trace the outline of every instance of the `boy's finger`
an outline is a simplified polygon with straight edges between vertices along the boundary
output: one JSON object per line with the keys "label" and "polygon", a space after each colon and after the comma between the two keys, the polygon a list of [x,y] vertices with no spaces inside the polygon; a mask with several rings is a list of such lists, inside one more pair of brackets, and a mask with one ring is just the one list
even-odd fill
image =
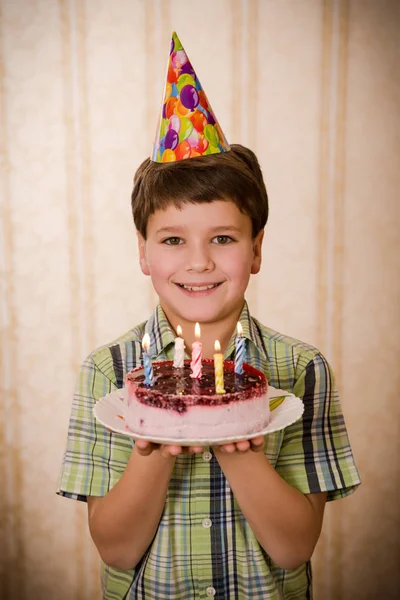
{"label": "boy's finger", "polygon": [[259,436],[250,440],[251,448],[252,451],[257,452],[262,451],[264,448],[264,438],[263,436]]}
{"label": "boy's finger", "polygon": [[250,446],[250,441],[246,440],[243,440],[238,442],[237,441],[236,446],[237,450],[241,452],[245,452],[245,451],[249,450]]}
{"label": "boy's finger", "polygon": [[178,456],[182,451],[182,447],[180,446],[172,445],[168,445],[166,446],[162,446],[161,452],[164,457],[174,456]]}
{"label": "boy's finger", "polygon": [[234,453],[236,449],[236,447],[234,443],[229,443],[231,444],[225,444],[218,447],[218,449],[222,451],[223,452],[230,453]]}
{"label": "boy's finger", "polygon": [[143,456],[147,456],[151,454],[154,449],[154,444],[144,440],[137,440],[135,443],[136,448],[139,454]]}
{"label": "boy's finger", "polygon": [[190,453],[202,453],[204,448],[200,446],[190,446],[188,450],[189,450]]}

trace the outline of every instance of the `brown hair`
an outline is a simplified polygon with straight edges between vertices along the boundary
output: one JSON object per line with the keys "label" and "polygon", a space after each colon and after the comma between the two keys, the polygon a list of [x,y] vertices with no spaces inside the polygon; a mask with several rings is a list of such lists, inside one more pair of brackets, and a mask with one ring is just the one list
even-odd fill
{"label": "brown hair", "polygon": [[179,208],[184,203],[209,203],[215,200],[232,200],[242,212],[250,217],[252,222],[252,233],[254,237],[264,228],[268,218],[268,198],[260,166],[255,154],[246,147],[234,144],[230,151],[168,163],[157,163],[147,159],[142,163],[135,174],[131,202],[134,222],[138,231],[146,238],[146,231],[149,218],[156,210],[163,209],[172,204]]}

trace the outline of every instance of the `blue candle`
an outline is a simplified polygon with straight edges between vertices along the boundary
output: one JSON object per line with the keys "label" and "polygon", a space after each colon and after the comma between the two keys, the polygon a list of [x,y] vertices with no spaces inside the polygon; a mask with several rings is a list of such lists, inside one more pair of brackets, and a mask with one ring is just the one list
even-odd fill
{"label": "blue candle", "polygon": [[237,335],[235,341],[235,374],[242,375],[243,373],[243,365],[246,351],[245,346],[245,339],[242,335],[243,331],[241,324],[238,321],[237,328]]}
{"label": "blue candle", "polygon": [[153,372],[151,359],[149,351],[150,345],[150,337],[147,332],[143,337],[142,341],[143,355],[143,361],[145,377],[145,382],[144,380],[145,385],[153,386]]}

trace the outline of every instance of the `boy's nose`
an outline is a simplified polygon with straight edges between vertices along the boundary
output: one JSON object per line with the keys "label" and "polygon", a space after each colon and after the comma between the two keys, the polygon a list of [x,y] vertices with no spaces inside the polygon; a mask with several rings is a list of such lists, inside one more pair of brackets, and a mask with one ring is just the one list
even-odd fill
{"label": "boy's nose", "polygon": [[201,247],[192,248],[189,255],[188,260],[188,270],[195,272],[202,272],[214,269],[214,263],[212,258],[210,249],[206,247],[201,246]]}

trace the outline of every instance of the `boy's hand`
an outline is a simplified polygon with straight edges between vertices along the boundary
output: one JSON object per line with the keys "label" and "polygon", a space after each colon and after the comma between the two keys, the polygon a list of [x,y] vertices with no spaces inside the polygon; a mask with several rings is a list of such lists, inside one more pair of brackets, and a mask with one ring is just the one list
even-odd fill
{"label": "boy's hand", "polygon": [[158,451],[166,458],[171,457],[169,456],[175,457],[182,453],[189,454],[198,453],[203,452],[203,447],[197,446],[184,447],[177,445],[165,445],[157,444],[143,440],[138,440],[134,443],[138,453],[142,456],[146,456],[150,455],[154,451]]}
{"label": "boy's hand", "polygon": [[[138,453],[142,456],[148,456],[154,451],[158,451],[166,458],[170,456],[175,457],[182,453],[187,454],[199,453],[203,452],[204,447],[200,446],[194,446],[184,447],[177,445],[165,445],[157,444],[143,440],[138,440],[134,443]],[[248,440],[243,440],[213,447],[217,451],[231,454],[237,451],[240,452],[245,452],[249,450],[256,452],[263,451],[264,445],[264,436],[259,436]]]}
{"label": "boy's hand", "polygon": [[243,440],[222,445],[213,447],[217,453],[222,452],[231,454],[237,451],[241,452],[245,452],[249,450],[256,452],[262,452],[264,447],[264,436],[258,436],[249,440]]}

